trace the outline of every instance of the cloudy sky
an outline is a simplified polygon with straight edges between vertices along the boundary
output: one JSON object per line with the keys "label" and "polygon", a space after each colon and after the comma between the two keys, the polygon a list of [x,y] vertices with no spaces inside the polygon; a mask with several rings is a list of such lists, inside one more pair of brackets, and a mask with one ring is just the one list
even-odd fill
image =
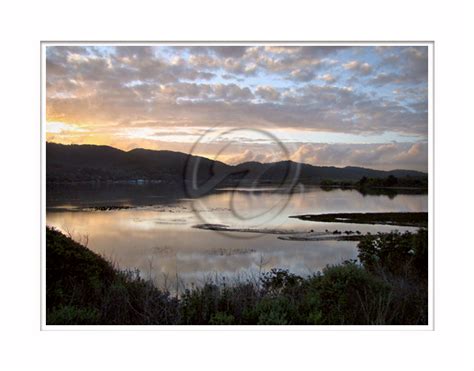
{"label": "cloudy sky", "polygon": [[104,144],[127,150],[139,147],[190,152],[232,164],[253,160],[267,162],[290,159],[315,165],[360,166],[381,169],[403,168],[427,171],[428,109],[428,51],[426,46],[393,46],[389,47],[363,46],[282,46],[272,45],[226,46],[48,46],[46,50],[46,140],[59,143]]}

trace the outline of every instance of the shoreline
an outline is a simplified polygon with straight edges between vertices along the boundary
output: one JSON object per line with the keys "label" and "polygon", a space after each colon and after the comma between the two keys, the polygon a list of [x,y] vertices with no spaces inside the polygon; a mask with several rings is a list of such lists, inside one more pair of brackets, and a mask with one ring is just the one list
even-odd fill
{"label": "shoreline", "polygon": [[427,228],[428,222],[428,212],[382,212],[380,213],[338,213],[316,214],[308,214],[289,216],[292,218],[308,221],[317,222],[339,223],[358,224],[383,225],[411,227]]}

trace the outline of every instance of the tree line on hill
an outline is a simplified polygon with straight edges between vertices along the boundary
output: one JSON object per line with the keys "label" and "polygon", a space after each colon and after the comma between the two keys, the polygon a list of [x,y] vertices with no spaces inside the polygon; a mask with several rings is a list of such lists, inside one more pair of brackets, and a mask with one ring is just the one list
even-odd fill
{"label": "tree line on hill", "polygon": [[386,178],[391,183],[395,177],[399,183],[406,184],[417,179],[426,177],[426,173],[410,170],[398,170],[386,171],[350,166],[345,167],[317,166],[286,161],[270,163],[247,162],[233,166],[206,158],[178,152],[137,149],[126,151],[107,146],[83,145],[64,145],[53,143],[46,143],[46,179],[49,184],[84,182],[118,182],[122,181],[151,182],[179,185],[195,180],[200,184],[217,179],[216,184],[221,186],[250,185],[275,185],[287,182],[328,185],[328,183],[344,185],[353,185],[363,180],[368,184],[376,185],[376,179]]}

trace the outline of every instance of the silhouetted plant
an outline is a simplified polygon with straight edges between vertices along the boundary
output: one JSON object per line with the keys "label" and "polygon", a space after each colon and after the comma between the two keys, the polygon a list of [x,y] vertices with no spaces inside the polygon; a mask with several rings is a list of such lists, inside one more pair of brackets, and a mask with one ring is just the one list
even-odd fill
{"label": "silhouetted plant", "polygon": [[308,325],[405,324],[427,324],[427,263],[428,245],[427,232],[424,228],[415,233],[392,233],[366,236],[359,244],[359,261],[351,260],[338,265],[330,266],[311,276],[304,278],[282,269],[275,269],[244,281],[239,280],[231,284],[210,280],[200,287],[185,290],[179,298],[171,296],[169,292],[157,289],[152,282],[141,278],[138,271],[121,271],[98,255],[55,230],[47,228],[46,263],[47,288],[46,292],[47,324],[74,325],[119,324],[151,325],[170,324],[215,325],[285,325],[304,324]]}

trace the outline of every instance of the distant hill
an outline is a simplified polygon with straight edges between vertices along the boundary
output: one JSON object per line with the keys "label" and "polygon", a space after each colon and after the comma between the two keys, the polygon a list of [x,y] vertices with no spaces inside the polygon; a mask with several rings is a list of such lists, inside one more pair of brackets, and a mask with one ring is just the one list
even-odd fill
{"label": "distant hill", "polygon": [[192,165],[199,160],[198,178],[203,179],[211,175],[211,168],[220,171],[228,167],[226,164],[209,160],[205,158],[193,156],[178,152],[166,151],[157,151],[141,149],[135,149],[127,152],[108,146],[82,145],[64,145],[53,143],[46,143],[46,170],[47,182],[111,181],[144,180],[153,180],[171,183],[182,183],[184,172],[187,164]]}
{"label": "distant hill", "polygon": [[57,183],[111,181],[152,181],[180,185],[184,184],[185,179],[190,182],[194,178],[198,183],[213,182],[217,185],[251,184],[257,180],[259,185],[280,183],[296,177],[298,182],[306,184],[320,184],[323,180],[358,182],[362,177],[373,178],[384,178],[390,175],[398,177],[426,177],[425,173],[409,170],[399,170],[385,171],[356,167],[323,167],[286,161],[271,163],[248,162],[233,166],[220,162],[197,156],[193,156],[179,152],[136,149],[129,151],[124,151],[108,146],[84,145],[65,145],[53,143],[46,143],[46,177],[48,183]]}

